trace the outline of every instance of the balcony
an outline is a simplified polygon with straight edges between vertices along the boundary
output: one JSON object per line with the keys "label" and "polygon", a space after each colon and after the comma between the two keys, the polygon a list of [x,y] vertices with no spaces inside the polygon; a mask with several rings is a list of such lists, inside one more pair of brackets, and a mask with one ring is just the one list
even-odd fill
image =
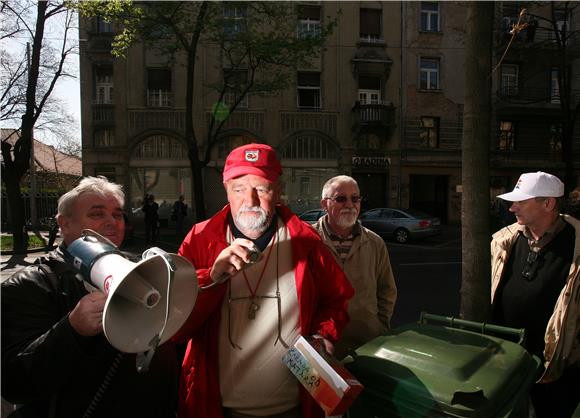
{"label": "balcony", "polygon": [[[560,109],[561,97],[558,91],[552,91],[548,88],[542,87],[530,87],[526,86],[522,87],[507,86],[500,88],[497,92],[497,99],[499,103],[505,107],[520,107],[533,108]],[[571,102],[571,106],[574,107],[580,102],[580,90],[571,90],[570,94]]]}
{"label": "balcony", "polygon": [[163,107],[172,107],[174,100],[174,95],[171,91],[158,89],[147,89],[147,107],[154,107],[158,108]]}
{"label": "balcony", "polygon": [[368,104],[357,101],[353,107],[352,111],[354,115],[353,132],[363,128],[372,127],[387,129],[395,125],[395,108],[391,102],[381,101],[378,103]]}
{"label": "balcony", "polygon": [[106,104],[93,102],[92,111],[92,119],[93,123],[98,124],[105,124],[109,125],[114,123],[115,119],[114,111],[115,111],[113,104]]}
{"label": "balcony", "polygon": [[91,52],[110,52],[112,47],[113,35],[112,33],[102,33],[90,32],[88,40],[88,50]]}
{"label": "balcony", "polygon": [[[539,26],[535,28],[531,25],[517,34],[512,42],[511,47],[515,52],[519,50],[524,54],[528,49],[554,51],[558,45],[555,32],[553,29],[546,27],[546,23],[542,23],[544,27]],[[499,43],[504,46],[508,44],[513,35],[509,33],[513,24],[517,22],[517,17],[510,18],[505,16],[500,24],[501,28],[499,32]],[[580,49],[580,33],[577,31],[569,30],[564,33],[568,52],[576,56]],[[502,47],[500,50],[496,51],[500,56],[505,51]]]}

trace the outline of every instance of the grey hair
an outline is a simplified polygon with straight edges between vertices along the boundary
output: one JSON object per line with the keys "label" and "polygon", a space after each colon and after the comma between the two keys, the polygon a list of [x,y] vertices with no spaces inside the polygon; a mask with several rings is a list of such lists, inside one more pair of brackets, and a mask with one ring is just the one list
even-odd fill
{"label": "grey hair", "polygon": [[321,195],[322,199],[329,198],[329,194],[331,189],[334,184],[339,183],[352,183],[358,187],[358,184],[355,179],[349,176],[345,175],[340,175],[329,179],[324,185],[322,189],[322,193]]}
{"label": "grey hair", "polygon": [[99,176],[95,177],[89,176],[82,179],[77,186],[60,197],[58,201],[58,216],[62,216],[71,217],[74,203],[79,196],[85,193],[92,193],[105,198],[112,196],[118,201],[121,207],[124,207],[125,196],[121,185],[111,182],[105,176]]}

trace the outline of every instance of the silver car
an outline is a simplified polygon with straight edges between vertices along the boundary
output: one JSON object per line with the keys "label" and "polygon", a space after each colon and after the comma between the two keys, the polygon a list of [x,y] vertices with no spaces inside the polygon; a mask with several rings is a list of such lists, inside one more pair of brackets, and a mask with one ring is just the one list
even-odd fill
{"label": "silver car", "polygon": [[440,219],[413,209],[376,208],[365,212],[359,217],[362,225],[383,237],[391,237],[400,243],[405,243],[412,239],[418,239],[437,235],[441,234],[441,224]]}

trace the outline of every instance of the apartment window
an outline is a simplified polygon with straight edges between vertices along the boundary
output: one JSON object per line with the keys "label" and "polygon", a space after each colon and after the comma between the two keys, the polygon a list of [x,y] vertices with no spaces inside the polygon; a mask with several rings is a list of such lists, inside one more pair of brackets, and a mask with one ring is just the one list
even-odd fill
{"label": "apartment window", "polygon": [[364,42],[382,42],[381,23],[381,9],[374,9],[360,8],[360,40]]}
{"label": "apartment window", "polygon": [[363,133],[356,138],[356,148],[360,150],[379,150],[381,146],[381,139],[377,134],[373,133]]}
{"label": "apartment window", "polygon": [[498,149],[502,151],[510,151],[515,149],[515,127],[513,121],[500,121],[499,131],[499,138]]}
{"label": "apartment window", "polygon": [[439,71],[440,63],[439,59],[433,58],[420,58],[420,88],[423,90],[439,90]]}
{"label": "apartment window", "polygon": [[429,148],[439,148],[439,133],[440,119],[437,117],[421,117],[421,128],[420,137],[422,146]]}
{"label": "apartment window", "polygon": [[298,108],[305,109],[321,109],[321,96],[320,73],[314,72],[299,72],[297,76],[297,88]]}
{"label": "apartment window", "polygon": [[310,194],[310,186],[311,184],[310,177],[300,177],[300,194],[301,196],[305,196]]}
{"label": "apartment window", "polygon": [[298,26],[297,30],[299,38],[315,37],[320,35],[321,29],[321,25],[320,12],[321,10],[319,6],[299,6],[298,15]]}
{"label": "apartment window", "polygon": [[[231,109],[235,104],[243,93],[247,84],[248,76],[247,70],[230,70],[224,69],[224,90],[223,102]],[[248,94],[245,94],[241,99],[238,105],[239,108],[248,108]]]}
{"label": "apartment window", "polygon": [[282,157],[289,159],[316,160],[336,160],[337,156],[336,146],[329,140],[314,133],[305,133],[295,137],[290,141],[286,142],[285,146],[282,150]]}
{"label": "apartment window", "polygon": [[518,93],[518,80],[519,66],[511,64],[505,64],[501,66],[501,96],[516,96]]}
{"label": "apartment window", "polygon": [[381,78],[374,76],[359,76],[359,84],[358,95],[360,104],[364,105],[367,104],[381,104]]}
{"label": "apartment window", "polygon": [[551,151],[557,152],[561,151],[562,147],[562,123],[551,124],[550,127],[549,145]]}
{"label": "apartment window", "polygon": [[147,106],[152,107],[169,107],[173,105],[172,82],[172,74],[170,69],[164,68],[149,68],[147,71]]}
{"label": "apartment window", "polygon": [[421,4],[421,30],[429,32],[440,32],[440,23],[439,2],[422,1]]}
{"label": "apartment window", "polygon": [[111,182],[116,182],[116,174],[115,167],[96,167],[94,171],[95,176],[101,176],[105,177]]}
{"label": "apartment window", "polygon": [[247,26],[246,22],[247,14],[247,5],[242,3],[233,3],[225,2],[223,10],[224,24],[224,31],[227,36],[232,37],[236,36],[237,34],[246,32]]}
{"label": "apartment window", "polygon": [[112,27],[112,25],[110,21],[106,21],[103,17],[99,16],[95,16],[95,24],[96,32],[99,33],[111,33],[113,32]]}
{"label": "apartment window", "polygon": [[115,141],[115,133],[114,129],[99,129],[94,132],[94,146],[98,148],[103,147],[109,147],[114,145]]}
{"label": "apartment window", "polygon": [[137,159],[170,159],[174,158],[176,159],[187,158],[187,148],[180,142],[166,135],[152,135],[140,142],[133,152],[133,157]]}
{"label": "apartment window", "polygon": [[[556,28],[558,32],[559,36],[561,40],[565,39],[570,30],[569,14],[564,10],[558,9],[554,11],[554,15],[556,23]],[[557,40],[556,35],[552,30],[551,35],[553,40]]]}
{"label": "apartment window", "polygon": [[240,135],[232,135],[228,136],[222,140],[218,144],[218,158],[225,160],[231,151],[236,148],[248,144],[258,142],[256,139],[246,134],[242,134]]}
{"label": "apartment window", "polygon": [[95,73],[95,104],[114,104],[114,91],[113,76],[113,72],[112,68],[96,68]]}
{"label": "apartment window", "polygon": [[559,73],[559,69],[557,68],[552,68],[551,70],[550,89],[550,103],[555,104],[561,104],[560,91],[558,77]]}

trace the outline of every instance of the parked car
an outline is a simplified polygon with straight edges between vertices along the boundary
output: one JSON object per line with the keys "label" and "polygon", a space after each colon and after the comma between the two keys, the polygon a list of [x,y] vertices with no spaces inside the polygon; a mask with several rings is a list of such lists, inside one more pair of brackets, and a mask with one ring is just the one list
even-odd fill
{"label": "parked car", "polygon": [[417,239],[424,238],[441,234],[441,224],[440,219],[419,211],[412,209],[376,208],[364,212],[360,217],[361,224],[383,237],[391,237],[400,243],[405,243],[412,239]]}
{"label": "parked car", "polygon": [[313,209],[305,212],[300,215],[299,216],[300,219],[307,222],[311,224],[315,224],[325,213],[325,211],[321,209]]}

